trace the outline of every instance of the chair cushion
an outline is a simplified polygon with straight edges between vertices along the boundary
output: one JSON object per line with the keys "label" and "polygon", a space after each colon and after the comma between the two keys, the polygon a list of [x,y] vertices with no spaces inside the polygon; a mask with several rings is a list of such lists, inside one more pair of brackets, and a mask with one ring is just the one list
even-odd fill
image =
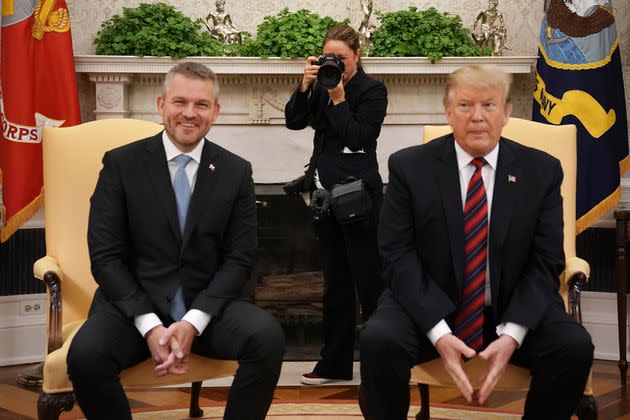
{"label": "chair cushion", "polygon": [[[121,382],[125,388],[136,387],[150,387],[202,381],[208,379],[234,375],[238,366],[237,361],[213,359],[191,354],[189,360],[189,365],[187,373],[183,375],[168,375],[158,378],[153,371],[155,364],[150,358],[121,372]],[[84,321],[76,321],[63,326],[62,332],[63,346],[57,350],[48,354],[45,359],[43,377],[43,391],[50,394],[72,391],[72,385],[67,375],[66,357],[72,340]]]}
{"label": "chair cushion", "polygon": [[[447,387],[457,387],[444,367],[440,358],[422,364],[414,366],[411,372],[411,381],[416,383]],[[513,365],[508,365],[495,387],[498,390],[528,390],[530,385],[531,377],[529,370],[524,368]],[[476,357],[463,364],[464,371],[471,382],[473,382],[485,372],[487,372],[489,362],[485,361],[478,357]]]}

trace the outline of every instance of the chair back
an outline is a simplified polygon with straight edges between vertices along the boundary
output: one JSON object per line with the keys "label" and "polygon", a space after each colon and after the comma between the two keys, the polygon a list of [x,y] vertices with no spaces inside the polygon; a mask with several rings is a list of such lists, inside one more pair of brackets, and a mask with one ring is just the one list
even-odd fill
{"label": "chair back", "polygon": [[48,256],[55,258],[62,269],[62,292],[63,324],[85,319],[97,285],[92,277],[87,244],[87,229],[90,198],[94,190],[102,164],[102,158],[105,152],[116,147],[156,134],[163,128],[160,124],[146,121],[130,119],[108,119],[89,122],[71,127],[45,127],[43,133],[44,204],[46,252]]}
{"label": "chair back", "polygon": [[[575,211],[576,203],[577,157],[577,141],[575,125],[552,125],[511,117],[502,132],[503,137],[510,139],[527,146],[541,150],[557,158],[561,163],[564,174],[561,190],[563,201],[564,235],[564,252],[567,259],[575,256],[576,220]],[[451,126],[425,126],[423,133],[423,142],[427,142],[452,132]]]}

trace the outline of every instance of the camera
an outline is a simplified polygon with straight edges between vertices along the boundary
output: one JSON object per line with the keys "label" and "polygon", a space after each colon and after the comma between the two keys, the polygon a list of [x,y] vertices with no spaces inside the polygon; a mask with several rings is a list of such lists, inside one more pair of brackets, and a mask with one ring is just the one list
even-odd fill
{"label": "camera", "polygon": [[286,195],[298,195],[303,192],[310,190],[307,185],[305,185],[306,181],[306,177],[307,176],[303,175],[283,185],[283,189]]}
{"label": "camera", "polygon": [[336,87],[341,80],[345,67],[342,59],[334,54],[325,54],[312,64],[320,66],[317,75],[317,80],[324,88],[329,89]]}
{"label": "camera", "polygon": [[330,193],[325,189],[318,189],[313,192],[311,197],[311,201],[310,205],[312,212],[314,222],[318,222],[324,218],[328,213],[331,204]]}

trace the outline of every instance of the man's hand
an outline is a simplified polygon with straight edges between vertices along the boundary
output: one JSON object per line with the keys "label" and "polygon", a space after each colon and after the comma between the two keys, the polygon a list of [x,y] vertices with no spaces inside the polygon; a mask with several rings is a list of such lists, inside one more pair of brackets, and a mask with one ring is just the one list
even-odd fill
{"label": "man's hand", "polygon": [[479,403],[484,404],[493,391],[496,384],[503,373],[507,364],[519,344],[511,337],[507,335],[501,335],[498,339],[494,341],[483,351],[479,353],[479,357],[490,362],[488,371],[485,376],[479,379],[479,383],[483,382],[478,394]]}
{"label": "man's hand", "polygon": [[193,325],[186,321],[180,321],[172,324],[164,331],[159,340],[159,344],[164,346],[168,345],[171,353],[166,361],[155,367],[160,370],[166,369],[168,373],[177,374],[182,374],[186,372],[187,368],[186,362],[192,346],[193,341],[197,334],[197,331]]}
{"label": "man's hand", "polygon": [[473,388],[468,378],[462,368],[462,357],[471,358],[475,356],[476,352],[462,341],[454,335],[449,333],[441,337],[435,344],[436,349],[440,355],[445,368],[454,381],[461,393],[468,402],[472,401]]}
{"label": "man's hand", "polygon": [[156,376],[162,376],[168,373],[168,365],[166,369],[157,369],[157,366],[165,365],[163,364],[168,361],[171,354],[171,350],[169,345],[163,344],[161,342],[161,337],[166,333],[167,329],[162,325],[158,325],[150,330],[145,336],[147,343],[153,359],[156,364]]}

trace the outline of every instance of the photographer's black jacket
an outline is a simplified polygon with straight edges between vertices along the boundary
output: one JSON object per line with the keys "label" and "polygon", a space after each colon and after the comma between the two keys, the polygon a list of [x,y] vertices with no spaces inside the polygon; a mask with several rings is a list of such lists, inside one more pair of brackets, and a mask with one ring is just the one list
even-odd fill
{"label": "photographer's black jacket", "polygon": [[[382,189],[382,180],[379,173],[376,155],[377,141],[386,112],[387,104],[387,91],[384,84],[367,76],[360,66],[356,73],[344,87],[345,93],[345,101],[334,106],[330,102],[328,92],[316,83],[303,93],[297,88],[285,107],[286,127],[292,130],[301,130],[310,125],[315,131],[313,152],[306,175],[310,182],[316,167],[320,181],[325,188],[329,189],[335,184],[350,176],[363,179],[369,189]],[[344,146],[353,151],[363,149],[365,153],[342,154]]]}

